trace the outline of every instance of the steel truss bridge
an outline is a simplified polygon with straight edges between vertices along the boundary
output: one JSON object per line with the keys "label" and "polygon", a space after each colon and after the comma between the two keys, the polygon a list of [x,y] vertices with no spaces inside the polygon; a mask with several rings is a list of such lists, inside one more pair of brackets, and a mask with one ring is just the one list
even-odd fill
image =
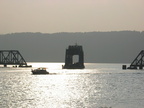
{"label": "steel truss bridge", "polygon": [[28,66],[25,60],[18,50],[0,50],[0,65],[4,65],[4,67],[7,67],[7,65],[17,65],[15,66],[19,65],[19,67],[30,67],[32,66]]}
{"label": "steel truss bridge", "polygon": [[127,68],[130,69],[135,69],[140,68],[138,69],[143,69],[144,65],[144,50],[142,50],[133,61],[130,66],[130,67]]}

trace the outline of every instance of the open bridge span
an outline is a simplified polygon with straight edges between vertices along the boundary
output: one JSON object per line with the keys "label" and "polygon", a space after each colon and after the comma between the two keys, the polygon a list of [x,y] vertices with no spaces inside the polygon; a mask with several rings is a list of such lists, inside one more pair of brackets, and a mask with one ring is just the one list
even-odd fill
{"label": "open bridge span", "polygon": [[0,50],[0,65],[4,65],[4,67],[7,67],[7,65],[17,65],[15,66],[19,65],[19,67],[31,67],[31,65],[27,65],[27,63],[23,57],[18,50]]}

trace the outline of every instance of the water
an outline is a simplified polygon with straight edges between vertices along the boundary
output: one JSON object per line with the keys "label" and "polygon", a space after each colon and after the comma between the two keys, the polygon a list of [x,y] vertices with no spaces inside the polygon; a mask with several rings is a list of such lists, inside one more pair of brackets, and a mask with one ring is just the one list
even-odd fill
{"label": "water", "polygon": [[85,63],[86,69],[78,70],[80,69],[73,70],[61,69],[62,63],[30,63],[34,68],[41,67],[47,67],[50,74],[48,75],[32,75],[31,68],[14,68],[10,67],[6,68],[0,67],[0,108],[144,108],[144,70],[121,70],[122,64],[105,64],[89,63]]}

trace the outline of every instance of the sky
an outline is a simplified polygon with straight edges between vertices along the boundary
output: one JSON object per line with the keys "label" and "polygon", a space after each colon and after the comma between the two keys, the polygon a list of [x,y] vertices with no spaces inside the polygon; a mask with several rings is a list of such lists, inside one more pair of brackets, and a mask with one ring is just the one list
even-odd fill
{"label": "sky", "polygon": [[66,32],[81,32],[102,31],[114,31],[129,30],[144,31],[144,0],[0,0],[0,34],[12,33],[19,32],[40,32],[45,33]]}

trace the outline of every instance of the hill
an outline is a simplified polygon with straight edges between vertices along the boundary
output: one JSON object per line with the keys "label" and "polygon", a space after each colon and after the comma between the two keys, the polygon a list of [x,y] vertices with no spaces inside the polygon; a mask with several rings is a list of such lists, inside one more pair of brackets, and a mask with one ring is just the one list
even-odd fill
{"label": "hill", "polygon": [[69,45],[73,45],[76,43],[83,46],[85,58],[85,62],[103,62],[108,63],[106,62],[115,63],[122,63],[126,62],[127,63],[132,62],[139,52],[144,49],[144,32],[134,31],[114,31],[110,32],[87,32],[83,33],[79,32],[73,33],[55,33],[51,34],[43,33],[22,33],[2,34],[0,36],[0,50],[19,50],[26,60],[27,61],[35,61],[39,62],[43,61],[50,62],[64,62],[65,56],[65,50]]}

